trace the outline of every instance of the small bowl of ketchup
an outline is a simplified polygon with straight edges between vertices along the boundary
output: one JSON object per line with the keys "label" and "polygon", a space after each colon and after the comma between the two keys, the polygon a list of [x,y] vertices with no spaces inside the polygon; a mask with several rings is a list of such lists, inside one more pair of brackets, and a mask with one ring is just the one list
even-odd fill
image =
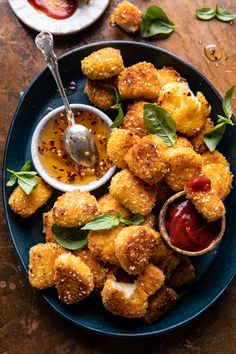
{"label": "small bowl of ketchup", "polygon": [[163,206],[159,215],[159,229],[161,235],[170,247],[179,253],[190,256],[198,256],[209,252],[214,248],[215,248],[222,238],[225,230],[225,216],[213,222],[209,222],[201,215],[190,201],[185,196],[185,192],[183,191],[177,193],[168,199]]}

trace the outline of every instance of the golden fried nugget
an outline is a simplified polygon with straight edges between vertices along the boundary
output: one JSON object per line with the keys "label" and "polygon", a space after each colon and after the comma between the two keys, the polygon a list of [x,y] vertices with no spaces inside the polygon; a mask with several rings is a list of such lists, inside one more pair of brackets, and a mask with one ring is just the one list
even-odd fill
{"label": "golden fried nugget", "polygon": [[75,303],[81,300],[90,295],[94,288],[94,280],[93,275],[89,267],[79,257],[69,253],[66,254],[63,254],[58,257],[55,262],[55,284],[60,300],[67,304]]}
{"label": "golden fried nugget", "polygon": [[148,299],[148,307],[143,319],[145,323],[151,324],[158,320],[161,317],[165,316],[168,311],[175,305],[178,298],[178,296],[175,291],[171,288],[166,286],[162,286],[155,294]]}
{"label": "golden fried nugget", "polygon": [[29,195],[24,192],[20,186],[17,186],[12,193],[10,197],[8,202],[11,209],[17,214],[24,218],[26,218],[30,216],[36,212],[36,210],[45,204],[51,196],[52,192],[52,188],[41,179],[40,177],[36,176],[37,186]]}
{"label": "golden fried nugget", "polygon": [[109,193],[109,192],[105,194],[98,200],[99,210],[101,214],[116,214],[118,213],[125,218],[129,219],[130,215],[131,214],[129,210],[122,205],[119,201],[119,200],[114,197]]}
{"label": "golden fried nugget", "polygon": [[95,51],[81,61],[82,72],[91,80],[98,80],[109,79],[113,77],[118,75],[124,68],[123,60],[119,49],[108,47],[104,48]]}
{"label": "golden fried nugget", "polygon": [[142,272],[147,265],[151,257],[155,254],[160,238],[160,234],[157,232],[147,227],[141,226],[130,226],[123,229],[117,236],[114,242],[115,244],[115,253],[118,260],[121,266],[127,273],[134,274],[138,274]]}
{"label": "golden fried nugget", "polygon": [[187,139],[183,137],[180,137],[178,136],[174,145],[174,147],[186,147],[193,148],[193,146],[191,142]]}
{"label": "golden fried nugget", "polygon": [[211,182],[211,187],[212,189],[218,196],[222,201],[225,199],[230,192],[232,185],[233,175],[230,170],[229,167],[222,164],[216,163],[211,163],[213,164],[208,164],[202,167],[202,172],[205,176],[209,178]]}
{"label": "golden fried nugget", "polygon": [[198,92],[196,97],[192,92],[186,82],[173,82],[163,86],[159,92],[159,98],[158,103],[171,114],[176,124],[176,128],[178,132],[191,136],[198,132],[203,126],[206,120],[210,113],[211,108],[209,104],[201,92]]}
{"label": "golden fried nugget", "polygon": [[140,226],[144,226],[148,227],[152,229],[156,229],[155,228],[157,225],[157,217],[153,214],[151,213],[149,214],[144,217],[144,221],[140,224]]}
{"label": "golden fried nugget", "polygon": [[150,134],[140,139],[137,143],[132,146],[124,158],[131,172],[137,177],[138,177],[147,183],[153,185],[157,183],[164,178],[165,175],[169,170],[168,164],[163,160],[163,152],[167,149],[162,139],[155,135]]}
{"label": "golden fried nugget", "polygon": [[116,198],[120,201],[120,203],[130,210],[134,214],[148,215],[154,207],[156,199],[156,194],[153,188],[133,175],[128,169],[125,169],[113,176],[111,181],[110,188],[110,193]]}
{"label": "golden fried nugget", "polygon": [[208,164],[213,164],[218,163],[216,164],[221,164],[229,168],[230,167],[228,162],[226,158],[223,155],[223,154],[216,150],[212,152],[208,151],[202,154],[202,165],[204,166]]}
{"label": "golden fried nugget", "polygon": [[171,274],[167,281],[168,286],[169,286],[175,289],[178,289],[187,284],[195,280],[195,270],[189,258],[185,256],[181,256],[181,261]]}
{"label": "golden fried nugget", "polygon": [[137,280],[137,285],[140,285],[143,289],[148,295],[149,296],[153,295],[156,291],[164,285],[165,277],[163,272],[157,267],[150,263],[145,267],[144,271],[139,275],[139,276]]}
{"label": "golden fried nugget", "polygon": [[175,252],[161,240],[158,245],[155,253],[153,257],[152,255],[151,261],[152,263],[162,270],[166,277],[167,279],[173,271],[179,264],[181,260],[181,255]]}
{"label": "golden fried nugget", "polygon": [[103,304],[106,309],[116,315],[117,315],[129,318],[139,318],[143,316],[146,312],[147,307],[148,303],[147,304],[148,295],[136,282],[132,283],[125,283],[116,281],[115,275],[110,275],[106,281],[103,289],[101,293],[102,297]]}
{"label": "golden fried nugget", "polygon": [[54,264],[57,257],[62,254],[68,252],[56,243],[49,243],[49,242],[45,244],[40,243],[30,248],[29,255],[29,260],[28,275],[30,284],[34,287],[39,289],[43,289],[54,285]]}
{"label": "golden fried nugget", "polygon": [[83,192],[79,190],[75,190],[73,191],[67,192],[60,196],[55,203],[53,207],[53,216],[55,223],[60,226],[67,227],[76,227],[81,226],[92,220],[99,215],[99,207],[95,197],[88,192]]}
{"label": "golden fried nugget", "polygon": [[116,257],[115,252],[115,247],[114,242],[119,233],[124,227],[123,225],[119,225],[119,226],[107,230],[91,231],[89,232],[88,237],[88,247],[93,257],[99,261],[100,261],[114,265],[120,265],[119,262]]}
{"label": "golden fried nugget", "polygon": [[126,114],[120,126],[120,128],[129,130],[130,131],[136,135],[140,137],[142,137],[146,135],[148,135],[148,131],[145,125],[144,118],[144,105],[148,103],[149,102],[141,101],[137,101],[133,103],[128,105],[127,113]]}
{"label": "golden fried nugget", "polygon": [[87,79],[86,81],[85,88],[85,92],[87,95],[89,100],[94,106],[99,108],[100,109],[105,111],[111,108],[111,106],[115,104],[115,102],[114,98],[112,94],[108,89],[104,87],[104,85],[109,84],[115,85],[114,84],[113,80],[91,80]]}
{"label": "golden fried nugget", "polygon": [[138,142],[140,138],[128,130],[122,129],[115,129],[117,130],[113,130],[107,144],[107,153],[109,158],[117,167],[122,168],[126,168],[127,166],[126,162],[124,161],[124,157],[128,151],[134,144]]}
{"label": "golden fried nugget", "polygon": [[45,238],[46,242],[56,242],[55,238],[55,234],[52,231],[52,225],[55,224],[53,217],[53,211],[51,210],[43,214],[43,233],[45,234]]}
{"label": "golden fried nugget", "polygon": [[139,98],[146,99],[153,99],[157,98],[158,90],[159,86],[157,70],[152,64],[144,61],[145,62],[140,62],[129,67],[124,69],[120,74],[118,78],[118,88],[122,99],[135,99]]}
{"label": "golden fried nugget", "polygon": [[139,30],[141,21],[141,11],[133,4],[128,1],[123,1],[125,2],[120,3],[114,10],[112,15],[111,16],[109,21],[112,26],[116,25],[123,29],[124,31],[129,33],[133,33]]}
{"label": "golden fried nugget", "polygon": [[214,127],[214,124],[209,117],[208,117],[203,126],[198,133],[197,133],[192,137],[191,141],[194,149],[197,153],[202,154],[208,150],[208,149],[203,139],[205,133],[209,131]]}
{"label": "golden fried nugget", "polygon": [[183,82],[186,80],[181,77],[181,76],[174,68],[170,67],[164,67],[162,68],[157,70],[158,74],[159,88],[161,88],[165,85],[172,82]]}
{"label": "golden fried nugget", "polygon": [[192,148],[185,147],[181,147],[175,148],[174,147],[167,149],[164,153],[164,159],[169,165],[170,169],[165,176],[166,181],[172,190],[177,192],[183,189],[185,183],[193,177],[198,176],[201,174],[202,165],[201,160],[201,155],[197,154]]}

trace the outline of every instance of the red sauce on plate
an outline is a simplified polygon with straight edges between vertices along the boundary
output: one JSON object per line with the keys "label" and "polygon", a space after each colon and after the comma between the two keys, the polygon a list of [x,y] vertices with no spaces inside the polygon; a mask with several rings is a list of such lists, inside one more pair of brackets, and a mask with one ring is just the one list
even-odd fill
{"label": "red sauce on plate", "polygon": [[195,177],[188,181],[185,185],[188,191],[189,190],[193,192],[209,192],[211,188],[211,182],[209,178],[205,176],[197,176],[199,177]]}
{"label": "red sauce on plate", "polygon": [[221,219],[214,222],[208,222],[201,216],[193,205],[189,200],[182,200],[177,203],[173,204],[168,213],[167,218],[166,228],[169,235],[171,244],[183,250],[195,252],[200,251],[208,247],[215,238],[219,235],[221,228]]}
{"label": "red sauce on plate", "polygon": [[28,0],[29,3],[36,9],[42,12],[48,16],[52,18],[59,19],[65,19],[73,15],[77,8],[78,4],[77,0]]}

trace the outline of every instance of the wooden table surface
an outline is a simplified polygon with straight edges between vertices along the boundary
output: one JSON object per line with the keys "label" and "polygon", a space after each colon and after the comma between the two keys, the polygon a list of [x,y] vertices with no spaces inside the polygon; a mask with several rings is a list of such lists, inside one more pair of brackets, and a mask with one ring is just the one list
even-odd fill
{"label": "wooden table surface", "polygon": [[[95,353],[99,354],[138,353],[205,353],[226,354],[235,353],[236,343],[236,306],[235,302],[236,294],[236,281],[232,282],[220,300],[210,309],[200,317],[187,326],[167,335],[157,338],[124,341],[120,339],[107,338],[89,333],[74,327],[60,318],[46,305],[39,294],[30,286],[17,258],[7,233],[4,217],[1,215],[0,226],[0,354],[24,354],[53,353],[60,354],[75,353],[84,354]],[[222,95],[231,84],[236,83],[236,19],[233,24],[228,24],[215,20],[207,22],[197,20],[194,15],[196,7],[214,6],[216,2],[211,0],[205,1],[178,0],[164,1],[135,0],[135,3],[143,10],[152,3],[156,3],[166,11],[169,16],[177,25],[175,32],[169,38],[162,40],[153,40],[149,42],[172,52],[189,62],[203,73]],[[5,140],[12,117],[20,97],[20,92],[25,90],[34,77],[44,65],[41,55],[34,45],[35,32],[23,25],[15,16],[6,0],[0,0],[1,12],[0,39],[0,68],[1,72],[0,81],[0,128],[1,158],[3,154]],[[119,39],[125,40],[144,41],[139,35],[132,36],[126,34],[120,30],[109,26],[108,20],[113,8],[119,1],[112,0],[102,17],[88,29],[79,33],[66,37],[56,38],[55,44],[58,55],[85,44],[106,40]],[[205,44],[215,43],[222,51],[222,58],[217,62],[211,62],[204,55]],[[236,12],[236,0],[218,0],[218,5]]]}

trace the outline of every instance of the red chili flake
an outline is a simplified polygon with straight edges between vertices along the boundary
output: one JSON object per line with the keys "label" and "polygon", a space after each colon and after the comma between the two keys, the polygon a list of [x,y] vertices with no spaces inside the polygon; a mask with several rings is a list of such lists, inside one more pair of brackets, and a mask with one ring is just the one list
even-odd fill
{"label": "red chili flake", "polygon": [[49,141],[50,146],[54,146],[55,144],[56,143],[52,140]]}
{"label": "red chili flake", "polygon": [[59,171],[64,171],[64,169],[60,168]]}
{"label": "red chili flake", "polygon": [[91,124],[92,125],[94,125],[98,123],[96,121],[92,121]]}

